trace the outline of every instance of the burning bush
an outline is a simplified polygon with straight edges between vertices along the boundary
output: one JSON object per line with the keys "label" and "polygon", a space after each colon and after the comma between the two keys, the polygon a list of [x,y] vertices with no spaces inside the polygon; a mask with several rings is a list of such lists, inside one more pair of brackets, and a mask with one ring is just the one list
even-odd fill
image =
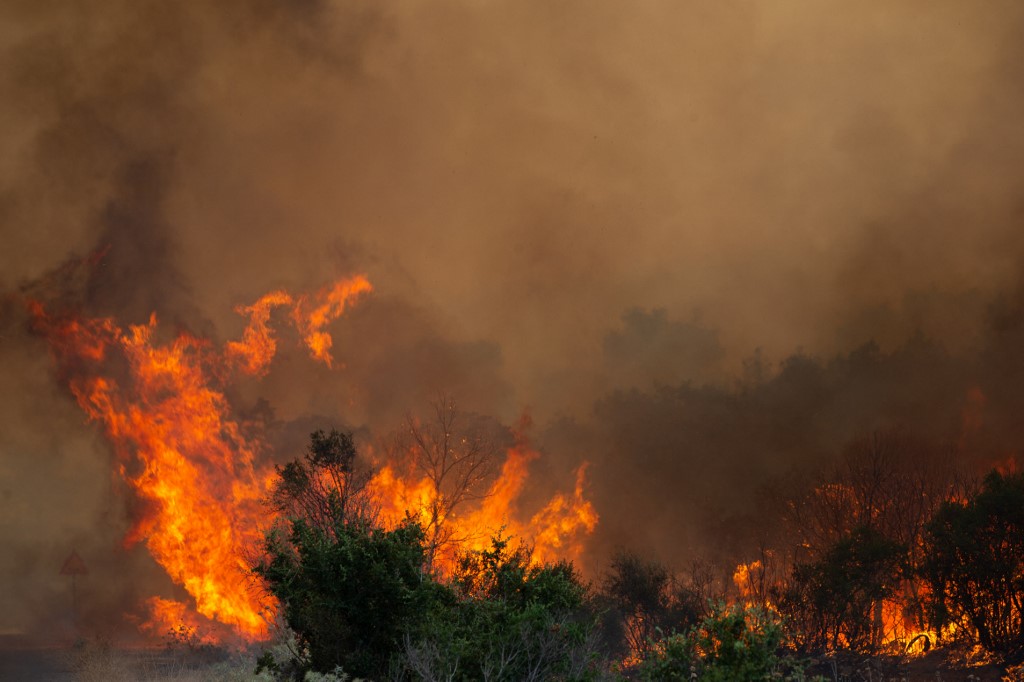
{"label": "burning bush", "polygon": [[420,638],[408,637],[401,660],[402,674],[417,680],[586,680],[600,668],[594,635],[595,618],[589,603],[588,591],[571,562],[537,565],[529,549],[524,546],[513,548],[507,539],[494,538],[490,549],[465,553],[456,572],[445,586],[444,598],[430,614]]}
{"label": "burning bush", "polygon": [[672,635],[656,643],[651,655],[639,664],[640,679],[653,681],[698,679],[709,682],[731,682],[739,680],[789,679],[803,679],[800,667],[788,658],[779,655],[783,632],[781,620],[770,612],[758,608],[739,605],[727,606],[718,602],[701,622],[686,632]]}
{"label": "burning bush", "polygon": [[800,623],[797,629],[805,647],[814,650],[847,648],[857,651],[878,651],[885,635],[881,609],[884,601],[894,596],[906,568],[907,549],[868,527],[861,527],[833,544],[819,561],[798,565],[780,606],[794,623]]}
{"label": "burning bush", "polygon": [[278,600],[285,622],[296,634],[301,654],[287,666],[301,678],[307,672],[343,672],[369,678],[545,680],[550,679],[579,679],[596,664],[592,647],[593,615],[587,607],[587,590],[571,563],[538,564],[527,546],[512,549],[507,539],[495,538],[488,550],[464,552],[450,576],[430,571],[430,542],[417,517],[410,515],[393,527],[384,527],[375,514],[366,485],[370,478],[357,470],[351,434],[314,432],[306,457],[279,468],[272,503],[287,519],[267,534],[264,545],[265,555],[254,569]]}

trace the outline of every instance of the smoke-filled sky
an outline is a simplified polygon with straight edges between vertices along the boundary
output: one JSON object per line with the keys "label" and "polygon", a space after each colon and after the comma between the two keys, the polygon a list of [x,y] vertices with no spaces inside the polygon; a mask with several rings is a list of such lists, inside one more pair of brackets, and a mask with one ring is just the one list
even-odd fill
{"label": "smoke-filled sky", "polygon": [[[1024,5],[1018,2],[877,0],[671,1],[335,1],[186,3],[114,0],[90,8],[79,3],[8,0],[0,9],[0,288],[11,294],[0,303],[0,547],[0,583],[26,585],[7,611],[25,614],[64,588],[47,573],[73,543],[99,546],[125,530],[107,447],[54,378],[43,340],[29,336],[15,292],[51,284],[60,265],[107,247],[103,264],[74,291],[85,311],[139,323],[155,310],[163,321],[221,339],[237,336],[245,321],[232,310],[273,289],[308,290],[352,272],[366,272],[377,292],[333,330],[341,371],[325,373],[294,348],[259,386],[242,386],[241,403],[267,399],[277,419],[385,429],[431,394],[449,390],[467,409],[511,422],[528,406],[556,477],[589,458],[605,548],[625,541],[633,518],[646,518],[650,544],[676,558],[701,535],[696,526],[779,471],[831,455],[858,430],[895,422],[956,442],[977,385],[1002,425],[1013,421],[1019,365],[1024,149]],[[1015,452],[1024,444],[1000,425],[985,440],[986,451]],[[690,492],[676,507],[662,502],[674,489]],[[24,627],[21,615],[0,627]]]}

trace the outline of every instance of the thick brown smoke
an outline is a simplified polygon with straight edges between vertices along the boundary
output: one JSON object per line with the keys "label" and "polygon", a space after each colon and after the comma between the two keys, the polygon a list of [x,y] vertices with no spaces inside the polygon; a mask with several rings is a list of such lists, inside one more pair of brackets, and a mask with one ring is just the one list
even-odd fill
{"label": "thick brown smoke", "polygon": [[[854,3],[693,1],[332,2],[327,0],[196,3],[114,0],[90,9],[73,2],[11,1],[0,7],[0,225],[0,373],[0,583],[0,631],[24,629],[62,615],[67,585],[55,572],[74,545],[112,592],[96,608],[130,603],[160,577],[143,553],[114,553],[127,522],[107,446],[55,381],[44,343],[28,334],[17,292],[44,293],[90,313],[137,324],[156,311],[164,323],[221,339],[237,336],[245,321],[232,310],[275,288],[312,289],[341,274],[364,270],[378,293],[336,327],[334,348],[345,369],[327,374],[292,347],[261,383],[238,387],[239,409],[266,410],[284,434],[331,422],[378,434],[442,389],[458,396],[465,408],[510,422],[529,405],[549,457],[543,477],[554,488],[585,458],[602,521],[593,556],[631,539],[674,560],[702,550],[704,533],[752,510],[757,489],[789,471],[830,459],[862,430],[897,425],[961,446],[977,459],[1019,451],[1024,363],[1021,296],[1024,61],[1019,40],[1024,10],[1019,2],[875,0]],[[98,253],[92,269],[64,265]],[[980,414],[964,440],[965,409]]]}

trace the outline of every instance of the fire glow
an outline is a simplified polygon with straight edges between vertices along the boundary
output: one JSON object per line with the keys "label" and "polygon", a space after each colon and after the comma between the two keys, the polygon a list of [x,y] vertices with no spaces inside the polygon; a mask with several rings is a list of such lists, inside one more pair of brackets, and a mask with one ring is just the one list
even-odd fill
{"label": "fire glow", "polygon": [[[240,340],[227,342],[220,350],[212,342],[183,332],[167,344],[158,341],[158,318],[154,312],[147,323],[123,328],[111,318],[91,319],[50,311],[38,300],[27,303],[37,331],[47,338],[61,377],[88,418],[101,424],[116,456],[118,472],[140,504],[124,541],[127,548],[143,542],[152,556],[193,599],[192,605],[154,596],[147,601],[151,620],[141,628],[156,635],[183,624],[192,627],[201,622],[195,614],[227,626],[236,634],[248,640],[265,639],[277,605],[253,583],[245,556],[254,550],[273,521],[265,502],[276,472],[266,456],[260,426],[237,418],[224,392],[236,376],[264,377],[278,348],[271,318],[274,309],[283,308],[313,359],[333,368],[332,338],[326,327],[373,287],[365,276],[357,276],[340,281],[309,296],[276,291],[235,310],[249,319]],[[585,466],[579,469],[573,495],[557,495],[526,524],[517,521],[515,504],[528,478],[528,463],[538,455],[523,442],[509,450],[502,470],[477,508],[451,520],[463,542],[458,549],[475,549],[501,529],[535,544],[537,560],[578,557],[582,535],[593,531],[598,517],[583,495]],[[408,513],[417,514],[437,495],[428,482],[404,478],[386,463],[369,483],[387,522],[396,522]]]}
{"label": "fire glow", "polygon": [[[475,509],[461,515],[453,514],[444,521],[455,543],[441,549],[437,562],[442,571],[452,568],[459,551],[480,551],[488,548],[492,537],[498,534],[532,540],[534,562],[549,562],[561,559],[578,560],[582,549],[581,538],[596,529],[598,515],[584,494],[586,464],[581,465],[576,471],[576,484],[572,495],[558,493],[525,524],[517,519],[516,504],[529,477],[528,464],[539,456],[520,434],[516,445],[508,449],[500,474]],[[431,522],[431,511],[440,493],[429,476],[415,480],[398,474],[395,467],[385,464],[369,483],[370,495],[382,505],[380,511],[385,523],[396,524],[410,511],[418,513],[420,522],[427,527]]]}

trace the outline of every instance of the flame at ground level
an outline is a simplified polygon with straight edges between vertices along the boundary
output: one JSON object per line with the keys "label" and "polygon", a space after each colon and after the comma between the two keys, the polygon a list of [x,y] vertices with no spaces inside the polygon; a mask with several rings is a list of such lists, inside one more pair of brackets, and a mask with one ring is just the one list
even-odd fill
{"label": "flame at ground level", "polygon": [[[901,655],[916,656],[926,653],[941,639],[950,639],[956,634],[956,625],[949,625],[940,632],[924,628],[922,608],[910,608],[911,604],[920,603],[928,588],[923,583],[903,580],[899,589],[890,597],[876,602],[872,611],[874,615],[873,625],[879,650]],[[759,559],[746,563],[739,563],[733,573],[732,580],[738,592],[737,601],[748,607],[757,607],[778,613],[778,607],[770,596],[783,590],[782,579],[771,563],[775,556],[770,550],[765,553],[766,561]],[[839,637],[843,645],[849,644],[841,633]]]}

